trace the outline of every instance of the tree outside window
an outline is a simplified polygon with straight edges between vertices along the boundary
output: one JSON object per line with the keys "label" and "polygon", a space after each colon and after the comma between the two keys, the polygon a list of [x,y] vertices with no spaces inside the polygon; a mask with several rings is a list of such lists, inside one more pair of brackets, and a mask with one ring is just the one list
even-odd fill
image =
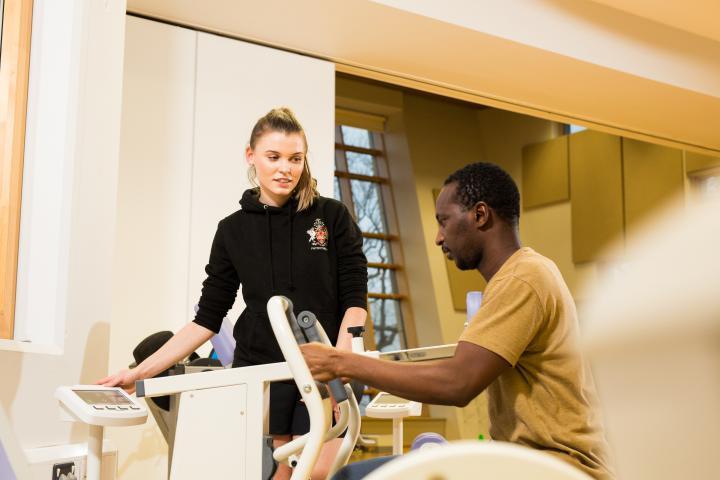
{"label": "tree outside window", "polygon": [[395,224],[394,211],[382,133],[347,125],[339,125],[336,130],[336,166],[334,192],[335,198],[343,202],[354,214],[363,235],[363,249],[368,261],[368,302],[375,346],[378,351],[389,351],[407,348],[403,309],[408,298],[399,288],[398,276],[402,274],[401,254]]}

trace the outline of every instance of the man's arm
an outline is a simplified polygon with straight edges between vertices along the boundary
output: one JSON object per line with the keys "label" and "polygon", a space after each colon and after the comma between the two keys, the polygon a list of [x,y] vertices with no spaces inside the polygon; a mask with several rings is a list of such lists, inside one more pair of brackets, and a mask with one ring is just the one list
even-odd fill
{"label": "man's arm", "polygon": [[311,372],[316,380],[326,382],[334,378],[343,377],[353,378],[373,387],[410,400],[433,404],[465,406],[511,365],[494,352],[469,342],[458,342],[455,354],[452,358],[433,361],[410,363],[381,360],[340,350],[316,343],[302,345],[301,348]]}

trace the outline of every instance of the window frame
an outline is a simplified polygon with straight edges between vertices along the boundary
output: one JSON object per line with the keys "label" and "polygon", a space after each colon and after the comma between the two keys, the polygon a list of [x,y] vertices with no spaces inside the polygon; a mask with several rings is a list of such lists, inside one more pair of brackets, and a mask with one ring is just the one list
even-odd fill
{"label": "window frame", "polygon": [[0,61],[0,244],[0,339],[11,340],[14,334],[15,301],[16,296],[23,166],[29,78],[33,0],[2,0],[2,31]]}
{"label": "window frame", "polygon": [[705,169],[692,172],[687,174],[687,177],[690,184],[690,192],[693,203],[703,202],[707,199],[707,195],[702,191],[703,187],[703,183],[707,182],[709,178],[720,178],[720,166],[716,166]]}
{"label": "window frame", "polygon": [[[383,132],[363,126],[354,125],[350,122],[339,122],[335,129],[336,139],[342,138],[341,126],[360,128],[370,132],[372,148],[365,148],[347,145],[336,141],[335,146],[336,167],[333,175],[338,181],[342,201],[354,215],[355,211],[350,184],[350,180],[370,181],[378,185],[386,223],[386,233],[378,233],[362,232],[363,238],[377,239],[387,241],[392,257],[392,263],[368,263],[368,268],[380,268],[393,271],[397,293],[378,293],[368,292],[368,299],[385,299],[398,300],[402,326],[401,348],[417,348],[417,339],[404,264],[404,260],[394,201]],[[375,163],[376,174],[371,176],[352,173],[349,172],[345,155],[346,151],[371,155]],[[368,307],[370,321],[366,327],[365,343],[368,348],[376,351],[374,320]]]}

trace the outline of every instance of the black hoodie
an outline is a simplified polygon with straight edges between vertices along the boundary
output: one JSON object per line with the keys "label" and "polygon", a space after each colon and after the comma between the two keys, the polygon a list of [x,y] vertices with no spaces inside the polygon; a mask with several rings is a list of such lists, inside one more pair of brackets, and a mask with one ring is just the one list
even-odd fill
{"label": "black hoodie", "polygon": [[242,294],[246,307],[233,329],[236,345],[234,366],[283,361],[283,357],[271,328],[266,309],[267,300],[274,295],[284,295],[292,300],[296,314],[305,309],[314,312],[334,344],[337,340],[340,324],[346,310],[351,307],[367,308],[367,260],[363,253],[361,232],[344,205],[335,200],[319,196],[308,209],[297,213],[297,200],[291,199],[282,208],[261,204],[255,190],[246,190],[240,202],[241,209],[220,221],[212,245],[209,262],[205,269],[208,276],[204,283],[195,322],[217,333],[225,316],[234,303],[238,287],[242,284]]}

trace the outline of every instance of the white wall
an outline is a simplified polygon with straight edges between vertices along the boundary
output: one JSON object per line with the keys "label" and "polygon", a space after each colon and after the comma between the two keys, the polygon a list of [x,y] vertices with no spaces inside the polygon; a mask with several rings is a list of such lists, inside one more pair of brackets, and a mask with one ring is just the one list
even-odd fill
{"label": "white wall", "polygon": [[[212,239],[219,220],[238,209],[238,202],[248,183],[243,152],[254,122],[273,107],[287,105],[295,111],[307,132],[312,173],[318,180],[321,193],[331,194],[334,164],[334,65],[281,51],[128,16],[125,61],[114,283],[109,371],[126,367],[132,360],[131,351],[143,337],[160,330],[177,330],[193,318],[192,307],[197,302]],[[110,430],[107,435],[118,445],[120,478],[162,478],[166,473],[166,444],[151,420],[143,426]],[[235,319],[244,305],[238,300],[230,317]]]}
{"label": "white wall", "polygon": [[[192,161],[196,32],[127,16],[125,53],[116,239],[113,275],[115,279],[112,308],[112,326],[109,353],[109,372],[126,367],[132,362],[132,349],[145,336],[160,330],[175,330],[187,320],[186,297],[190,220],[189,216]],[[165,478],[167,444],[158,432],[153,417],[146,424],[122,429],[108,429],[107,434],[119,447],[118,471],[122,478],[141,478],[141,472],[155,472],[149,478]]]}
{"label": "white wall", "polygon": [[[332,197],[334,166],[334,66],[330,63],[201,32],[198,36],[197,53],[196,100],[190,242],[190,267],[187,304],[189,310],[198,300],[211,245],[218,221],[238,209],[238,202],[244,190],[249,187],[244,151],[251,131],[256,121],[274,107],[287,106],[294,111],[306,131],[309,146],[308,157],[313,175],[317,179],[320,192]],[[236,319],[240,312],[236,305],[231,318]]]}
{"label": "white wall", "polygon": [[125,10],[125,0],[110,0],[103,2],[35,0],[31,57],[27,149],[24,180],[20,247],[17,320],[27,333],[49,329],[53,332],[35,343],[5,342],[0,343],[0,363],[2,370],[0,401],[8,413],[15,433],[24,449],[83,440],[86,428],[59,422],[53,392],[58,385],[91,382],[105,372],[109,332],[114,236]]}

